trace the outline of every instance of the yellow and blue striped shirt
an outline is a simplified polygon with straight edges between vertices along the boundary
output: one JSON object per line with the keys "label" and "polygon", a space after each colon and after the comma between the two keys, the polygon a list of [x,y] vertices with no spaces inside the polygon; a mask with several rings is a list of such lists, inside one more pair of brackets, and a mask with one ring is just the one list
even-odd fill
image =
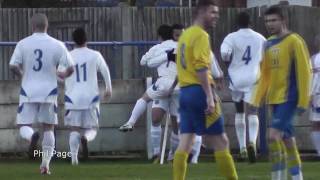
{"label": "yellow and blue striped shirt", "polygon": [[311,81],[311,68],[309,54],[307,47],[303,39],[297,33],[292,33],[280,38],[273,36],[269,38],[265,46],[265,51],[264,58],[261,64],[261,74],[260,79],[253,95],[252,104],[255,106],[259,106],[264,98],[265,98],[267,104],[278,104],[290,101],[297,101],[297,107],[304,109],[308,108],[310,97],[309,92]]}

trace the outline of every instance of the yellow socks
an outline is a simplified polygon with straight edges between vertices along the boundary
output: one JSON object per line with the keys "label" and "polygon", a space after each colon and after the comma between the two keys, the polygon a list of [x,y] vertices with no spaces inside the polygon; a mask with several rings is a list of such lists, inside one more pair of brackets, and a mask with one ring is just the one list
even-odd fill
{"label": "yellow socks", "polygon": [[219,171],[223,176],[227,178],[227,180],[237,180],[238,178],[234,163],[233,159],[229,151],[230,150],[225,150],[221,151],[217,151],[214,153],[216,161]]}
{"label": "yellow socks", "polygon": [[179,151],[177,150],[174,156],[173,165],[173,180],[184,180],[186,175],[187,163],[188,153],[183,151]]}
{"label": "yellow socks", "polygon": [[298,150],[295,144],[293,147],[287,149],[288,162],[288,166],[290,174],[293,176],[298,176],[302,175],[301,168],[301,161]]}

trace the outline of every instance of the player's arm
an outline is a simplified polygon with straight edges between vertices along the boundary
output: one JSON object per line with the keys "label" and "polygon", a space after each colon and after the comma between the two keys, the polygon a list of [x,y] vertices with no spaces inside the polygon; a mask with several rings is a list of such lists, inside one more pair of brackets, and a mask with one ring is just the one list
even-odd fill
{"label": "player's arm", "polygon": [[224,74],[218,62],[217,61],[217,60],[212,52],[211,53],[212,59],[211,70],[213,78],[215,79],[216,85],[218,89],[219,90],[223,89],[224,85]]}
{"label": "player's arm", "polygon": [[147,66],[151,68],[155,68],[159,66],[167,61],[168,61],[167,54],[166,52],[163,52],[155,56],[150,58],[147,62]]}
{"label": "player's arm", "polygon": [[57,71],[57,76],[62,79],[64,79],[70,76],[71,76],[74,71],[74,62],[71,56],[66,47],[62,44],[61,43],[62,48],[62,52],[60,57],[58,61],[58,65],[64,67],[65,70],[63,71]]}
{"label": "player's arm", "polygon": [[232,44],[231,37],[229,34],[223,41],[220,48],[220,51],[222,59],[226,64],[227,66],[228,67],[231,62],[232,58],[233,48]]}
{"label": "player's arm", "polygon": [[268,69],[267,62],[268,61],[265,55],[265,58],[261,61],[260,66],[260,76],[257,84],[253,92],[252,98],[250,104],[256,107],[260,107],[267,93],[268,88],[270,81],[270,70]]}
{"label": "player's arm", "polygon": [[211,69],[213,77],[219,79],[219,78],[223,78],[224,74],[218,62],[217,61],[217,60],[212,52],[211,51],[212,55],[212,60]]}
{"label": "player's arm", "polygon": [[302,39],[300,39],[294,42],[294,51],[296,68],[296,72],[298,91],[298,108],[301,110],[305,110],[308,108],[310,97],[310,93],[311,77],[312,73],[311,72],[311,65],[309,59],[310,59],[309,54],[307,47]]}
{"label": "player's arm", "polygon": [[19,42],[16,46],[12,56],[10,60],[9,67],[11,71],[15,74],[20,77],[22,77],[23,73],[23,69],[22,67],[23,61],[20,44]]}
{"label": "player's arm", "polygon": [[149,51],[145,53],[142,57],[140,61],[140,65],[142,66],[146,66],[148,62],[150,59],[151,58],[154,56],[157,51],[158,49],[159,51],[159,45],[156,45],[152,47],[148,50]]}
{"label": "player's arm", "polygon": [[213,113],[215,104],[214,103],[211,85],[209,81],[208,73],[210,66],[210,60],[211,62],[210,54],[211,50],[208,36],[203,35],[198,38],[197,37],[193,45],[194,49],[193,48],[194,60],[193,64],[196,71],[197,77],[200,83],[200,84],[204,91],[206,95],[207,101],[207,106],[206,113],[209,114]]}
{"label": "player's arm", "polygon": [[98,70],[101,74],[104,80],[105,86],[105,92],[104,96],[108,101],[111,98],[112,94],[112,86],[110,73],[109,68],[104,59],[102,55],[99,52],[98,59]]}

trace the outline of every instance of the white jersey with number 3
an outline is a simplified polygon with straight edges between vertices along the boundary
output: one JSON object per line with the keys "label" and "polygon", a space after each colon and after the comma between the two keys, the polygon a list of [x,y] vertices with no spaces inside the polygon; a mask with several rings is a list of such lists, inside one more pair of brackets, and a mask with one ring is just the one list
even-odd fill
{"label": "white jersey with number 3", "polygon": [[254,31],[249,28],[244,28],[235,32],[228,34],[224,40],[221,46],[221,55],[224,61],[232,61],[228,69],[228,73],[230,78],[230,86],[231,90],[243,91],[245,92],[250,90],[252,86],[256,83],[259,77],[260,63],[263,57],[264,44],[266,40],[262,35]]}
{"label": "white jersey with number 3", "polygon": [[20,103],[30,102],[31,103],[55,103],[57,99],[57,76],[56,74],[58,65],[69,67],[73,66],[73,62],[65,46],[62,42],[55,39],[51,37],[45,33],[34,33],[33,35],[29,36],[18,42],[15,49],[10,61],[10,65],[22,66],[23,72],[22,82],[20,94]]}
{"label": "white jersey with number 3", "polygon": [[78,48],[71,51],[70,53],[75,62],[75,71],[70,77],[66,79],[65,84],[66,88],[65,99],[65,109],[88,109],[99,104],[99,93],[98,80],[97,73],[100,72],[104,79],[106,87],[106,90],[112,91],[110,74],[109,69],[102,55],[97,51],[90,49],[86,47]]}

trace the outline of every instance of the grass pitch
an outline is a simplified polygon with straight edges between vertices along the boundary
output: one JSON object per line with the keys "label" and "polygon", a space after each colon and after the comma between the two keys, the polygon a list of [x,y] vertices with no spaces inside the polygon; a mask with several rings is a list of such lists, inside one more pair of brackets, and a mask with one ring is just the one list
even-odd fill
{"label": "grass pitch", "polygon": [[[70,180],[96,179],[111,180],[171,180],[172,168],[172,164],[160,165],[141,160],[97,160],[91,160],[81,163],[77,166],[71,166],[67,161],[55,160],[51,163],[51,175],[45,176],[39,174],[39,167],[40,161],[14,160],[0,160],[0,175],[1,179],[11,180],[18,179],[30,179],[35,180],[39,179]],[[270,164],[265,162],[266,163],[247,164],[249,163],[236,163],[238,174],[240,180],[270,180]],[[222,180],[223,178],[219,174],[215,163],[207,162],[203,162],[196,165],[188,165],[187,180]],[[304,180],[320,180],[320,162],[304,162],[303,166]]]}

